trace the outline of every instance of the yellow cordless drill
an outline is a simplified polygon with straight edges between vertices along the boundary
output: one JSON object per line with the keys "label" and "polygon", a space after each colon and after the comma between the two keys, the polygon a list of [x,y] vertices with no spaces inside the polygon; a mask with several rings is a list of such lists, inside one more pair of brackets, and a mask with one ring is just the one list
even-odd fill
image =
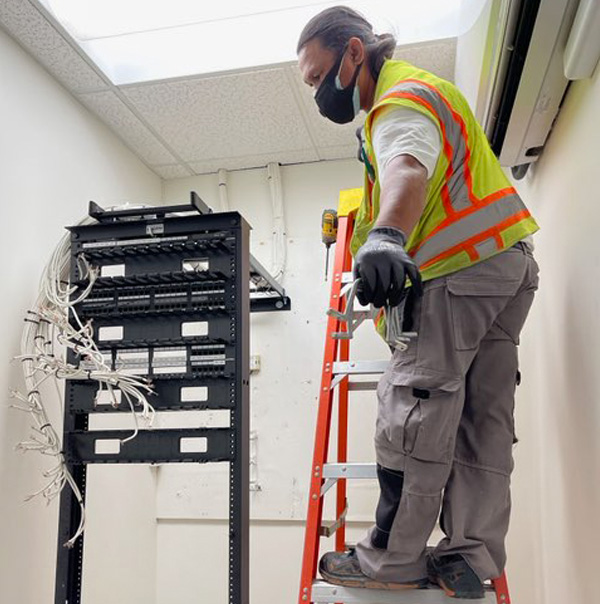
{"label": "yellow cordless drill", "polygon": [[328,274],[329,252],[330,246],[336,242],[338,226],[338,220],[337,211],[330,209],[323,210],[321,225],[321,229],[322,241],[326,247],[325,281],[327,281]]}

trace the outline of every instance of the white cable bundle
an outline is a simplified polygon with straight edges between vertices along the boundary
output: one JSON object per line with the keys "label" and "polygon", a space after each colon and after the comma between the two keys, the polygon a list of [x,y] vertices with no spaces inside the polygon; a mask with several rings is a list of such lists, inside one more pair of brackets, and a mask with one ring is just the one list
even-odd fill
{"label": "white cable bundle", "polygon": [[[67,379],[90,379],[98,382],[98,397],[101,391],[108,390],[113,406],[117,407],[119,403],[114,390],[119,390],[127,402],[135,419],[135,429],[131,436],[121,442],[126,442],[137,436],[138,428],[136,408],[141,410],[141,416],[151,425],[155,411],[145,396],[153,392],[147,380],[110,367],[94,341],[91,320],[83,325],[73,306],[82,301],[90,292],[99,273],[98,269],[91,266],[83,254],[78,257],[80,279],[89,283],[77,298],[71,299],[78,287],[69,283],[70,251],[70,237],[67,233],[58,244],[44,270],[40,285],[40,293],[32,310],[28,311],[21,341],[21,355],[15,358],[21,361],[24,374],[26,394],[16,391],[10,394],[20,402],[11,406],[31,415],[33,421],[31,438],[18,444],[17,449],[23,451],[35,451],[56,458],[56,465],[43,473],[49,482],[41,489],[26,499],[28,500],[38,495],[44,496],[49,503],[59,494],[66,484],[70,486],[81,508],[80,524],[75,534],[65,543],[65,547],[72,547],[83,532],[85,524],[85,513],[82,495],[66,464],[59,435],[51,424],[39,390],[40,386],[49,379],[55,380],[59,397],[58,380]],[[62,354],[55,354],[57,343],[76,354],[81,361],[79,365],[70,364],[65,361]],[[69,313],[75,323],[75,327],[69,320]],[[90,219],[85,219],[80,224],[86,223]]]}

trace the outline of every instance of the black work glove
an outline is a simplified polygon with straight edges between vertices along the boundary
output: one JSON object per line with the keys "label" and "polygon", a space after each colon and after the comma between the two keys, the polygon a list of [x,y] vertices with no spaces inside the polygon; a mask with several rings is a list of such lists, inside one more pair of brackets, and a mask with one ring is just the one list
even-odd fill
{"label": "black work glove", "polygon": [[391,227],[376,227],[371,230],[365,243],[359,249],[355,258],[354,277],[361,279],[356,294],[359,301],[363,306],[371,303],[378,309],[387,303],[390,307],[397,306],[404,296],[406,277],[408,276],[416,294],[420,296],[423,290],[421,277],[417,266],[405,250],[406,237],[401,230]]}

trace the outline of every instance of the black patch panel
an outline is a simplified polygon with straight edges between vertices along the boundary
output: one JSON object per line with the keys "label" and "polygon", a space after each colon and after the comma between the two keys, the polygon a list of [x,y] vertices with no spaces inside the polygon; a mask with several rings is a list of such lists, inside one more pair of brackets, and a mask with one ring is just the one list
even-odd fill
{"label": "black patch panel", "polygon": [[[77,286],[73,299],[89,284],[81,281],[79,265],[83,257],[100,272],[88,296],[76,305],[72,320],[91,324],[95,341],[108,368],[144,378],[154,391],[146,398],[157,412],[220,409],[229,411],[229,428],[140,429],[136,437],[130,440],[131,430],[88,430],[90,415],[131,412],[130,403],[117,387],[101,387],[93,378],[66,381],[63,446],[66,462],[85,500],[86,468],[89,463],[229,463],[230,475],[229,520],[229,604],[248,604],[249,457],[249,311],[289,310],[291,302],[281,287],[249,253],[249,226],[237,212],[213,214],[193,192],[192,205],[106,211],[91,201],[90,214],[98,223],[71,227],[71,283]],[[63,546],[79,524],[79,504],[69,489],[61,493],[55,604],[81,604],[81,584],[84,559],[83,537],[70,550]],[[93,376],[94,365],[85,355],[69,354],[68,360]]]}

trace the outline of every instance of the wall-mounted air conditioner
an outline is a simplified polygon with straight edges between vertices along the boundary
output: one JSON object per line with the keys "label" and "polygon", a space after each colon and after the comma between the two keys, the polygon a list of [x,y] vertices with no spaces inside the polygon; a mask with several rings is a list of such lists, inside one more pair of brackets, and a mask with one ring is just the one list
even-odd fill
{"label": "wall-mounted air conditioner", "polygon": [[[539,157],[558,112],[569,82],[564,74],[563,55],[580,0],[485,0],[485,5],[474,26],[459,37],[457,48],[456,82],[465,93],[495,152],[503,166],[511,167],[516,178],[522,177],[530,164]],[[464,0],[464,12],[473,10],[473,1]]]}

